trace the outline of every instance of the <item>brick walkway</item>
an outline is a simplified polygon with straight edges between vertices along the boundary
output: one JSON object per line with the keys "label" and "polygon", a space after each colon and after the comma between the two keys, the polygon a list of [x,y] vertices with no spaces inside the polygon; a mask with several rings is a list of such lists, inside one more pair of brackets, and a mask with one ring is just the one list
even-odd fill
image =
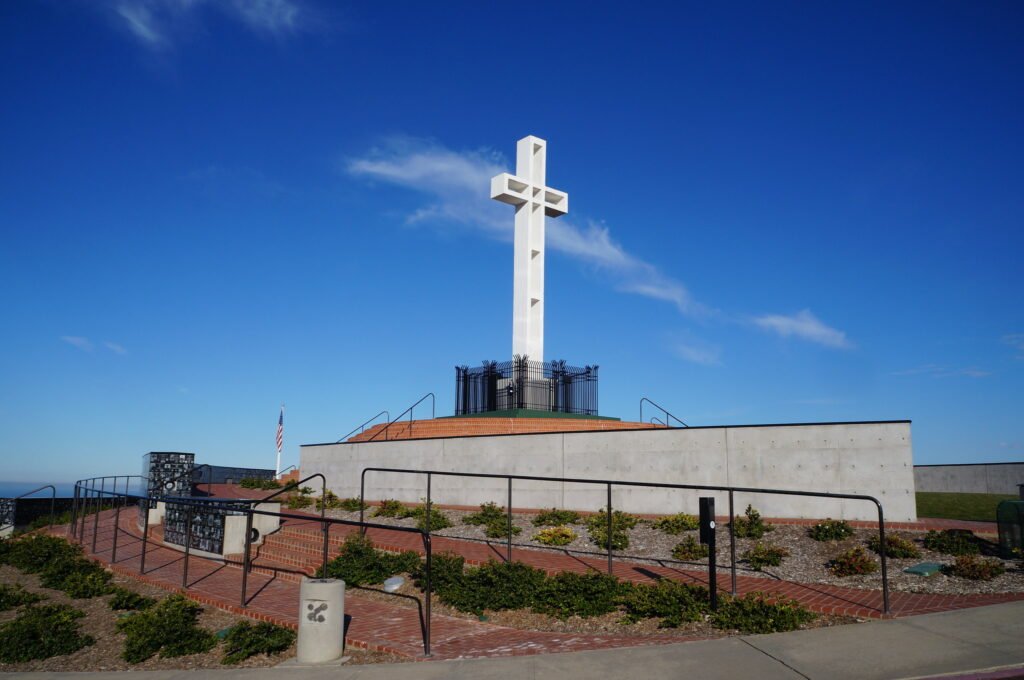
{"label": "brick walkway", "polygon": [[[109,566],[116,571],[172,591],[185,592],[198,601],[255,618],[294,627],[297,622],[298,581],[320,564],[323,536],[316,522],[289,521],[255,552],[254,571],[249,575],[247,608],[240,607],[242,572],[238,563],[190,557],[187,589],[181,587],[184,561],[182,552],[161,546],[151,538],[146,555],[146,575],[138,576],[142,540],[133,508],[122,513],[116,563]],[[578,635],[525,631],[436,614],[432,618],[432,658],[444,659],[543,653],[678,642],[686,639],[672,636]],[[417,610],[360,597],[357,590],[348,592],[345,612],[351,617],[346,636],[349,645],[422,658],[422,630]],[[878,618],[882,616],[881,592],[816,584],[803,584],[741,575],[736,579],[739,594],[761,591],[792,597],[815,612]],[[895,617],[967,608],[1024,599],[1022,593],[954,596],[891,592],[890,605]],[[552,573],[567,571],[607,570],[606,558],[572,555],[558,551],[543,551],[513,548],[513,558]],[[647,583],[665,577],[707,586],[707,572],[615,561],[614,572],[618,578]],[[506,557],[503,543],[485,544],[436,536],[432,540],[433,552],[455,551],[473,565]],[[418,534],[371,528],[367,535],[382,549],[424,551]],[[101,512],[94,557],[110,565],[114,512]],[[332,557],[353,527],[333,525],[328,543]],[[731,586],[728,572],[719,572],[718,587],[724,593]],[[92,522],[86,522],[85,548],[92,546]]]}

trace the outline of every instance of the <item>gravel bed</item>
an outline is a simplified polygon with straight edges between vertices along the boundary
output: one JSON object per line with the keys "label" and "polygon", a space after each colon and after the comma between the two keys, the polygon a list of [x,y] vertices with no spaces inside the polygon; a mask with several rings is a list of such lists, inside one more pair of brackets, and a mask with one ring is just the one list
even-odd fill
{"label": "gravel bed", "polygon": [[[95,643],[71,654],[27,662],[10,664],[0,663],[0,672],[27,672],[179,670],[273,667],[294,656],[294,646],[280,655],[258,655],[231,666],[220,664],[223,653],[221,644],[206,653],[174,658],[161,658],[157,655],[141,663],[131,664],[121,658],[125,636],[116,630],[115,624],[122,612],[112,611],[108,605],[109,596],[73,600],[62,592],[41,587],[37,576],[23,573],[12,567],[0,564],[0,583],[22,585],[25,589],[46,596],[40,604],[67,604],[85,613],[85,617],[78,620],[80,632],[93,636]],[[245,618],[205,605],[197,621],[201,627],[213,631],[219,631],[231,626]],[[167,591],[115,573],[111,583],[160,600],[169,595]],[[409,660],[391,655],[349,648],[345,654],[351,656],[350,664],[391,662]],[[17,618],[17,610],[0,613],[0,624]]]}
{"label": "gravel bed", "polygon": [[[807,526],[779,524],[759,541],[786,548],[790,553],[779,567],[768,567],[759,572],[752,569],[743,556],[758,540],[736,538],[737,572],[745,576],[880,590],[882,585],[881,570],[869,575],[843,577],[834,576],[827,568],[829,561],[843,551],[859,545],[877,560],[878,556],[866,548],[867,541],[877,534],[877,530],[857,528],[853,537],[844,541],[820,542],[809,538]],[[887,558],[890,589],[897,591],[948,594],[979,594],[1024,592],[1024,571],[1019,560],[1002,560],[1007,572],[989,581],[974,581],[938,573],[928,578],[904,573],[903,569],[924,562],[951,564],[955,557],[926,550],[921,542],[926,532],[898,531],[889,530],[886,536],[895,535],[913,541],[921,552],[921,557],[914,559]],[[696,531],[674,536],[654,528],[652,521],[643,520],[629,532],[629,547],[624,551],[615,551],[616,558],[695,571],[706,571],[707,561],[680,562],[671,558],[672,549],[689,534],[696,538]],[[532,539],[543,528],[532,525],[533,514],[514,513],[513,524],[523,530],[512,539],[517,548],[564,551],[569,554],[603,558],[606,551],[591,541],[584,522],[570,526],[578,536],[572,543],[560,548],[546,547]],[[443,509],[444,513],[454,525],[433,535],[486,541],[496,547],[496,557],[504,554],[504,539],[487,539],[482,526],[461,524],[470,511]],[[728,526],[720,525],[716,531],[717,557],[720,573],[731,563]],[[415,520],[373,517],[373,508],[366,510],[366,520],[387,525],[415,526]],[[358,520],[359,513],[328,509],[327,514],[333,517]]]}

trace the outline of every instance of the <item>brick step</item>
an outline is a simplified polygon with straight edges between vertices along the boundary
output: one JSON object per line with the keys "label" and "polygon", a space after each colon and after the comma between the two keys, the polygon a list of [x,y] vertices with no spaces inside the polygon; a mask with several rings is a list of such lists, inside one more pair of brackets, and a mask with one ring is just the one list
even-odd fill
{"label": "brick step", "polygon": [[647,423],[567,418],[446,418],[442,419],[405,421],[392,424],[389,428],[385,423],[375,425],[349,438],[347,442],[385,441],[414,438],[437,438],[474,435],[515,434],[542,432],[563,432],[597,430],[656,429],[664,426]]}
{"label": "brick step", "polygon": [[[313,576],[320,563],[315,566],[292,564],[261,556],[251,561],[251,572],[276,578],[288,582],[299,583],[304,576]],[[241,555],[233,555],[225,557],[225,565],[233,569],[242,570],[245,558]]]}

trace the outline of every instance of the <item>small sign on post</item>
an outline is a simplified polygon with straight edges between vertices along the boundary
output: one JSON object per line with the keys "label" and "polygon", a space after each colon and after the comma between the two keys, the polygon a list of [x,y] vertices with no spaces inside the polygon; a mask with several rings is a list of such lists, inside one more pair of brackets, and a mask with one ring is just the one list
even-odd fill
{"label": "small sign on post", "polygon": [[701,543],[707,545],[709,550],[708,564],[709,576],[709,588],[710,604],[712,611],[716,611],[718,602],[717,591],[716,547],[715,534],[715,514],[714,497],[699,497],[699,538]]}

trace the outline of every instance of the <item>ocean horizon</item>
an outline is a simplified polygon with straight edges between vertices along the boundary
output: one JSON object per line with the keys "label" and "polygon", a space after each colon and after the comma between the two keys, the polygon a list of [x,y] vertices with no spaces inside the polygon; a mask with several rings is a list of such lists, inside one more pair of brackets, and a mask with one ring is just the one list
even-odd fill
{"label": "ocean horizon", "polygon": [[[56,489],[56,498],[74,497],[74,482],[22,482],[0,481],[0,498],[12,498],[33,490],[47,484],[52,484]],[[34,497],[45,498],[49,496],[49,490],[45,490],[31,496]]]}

